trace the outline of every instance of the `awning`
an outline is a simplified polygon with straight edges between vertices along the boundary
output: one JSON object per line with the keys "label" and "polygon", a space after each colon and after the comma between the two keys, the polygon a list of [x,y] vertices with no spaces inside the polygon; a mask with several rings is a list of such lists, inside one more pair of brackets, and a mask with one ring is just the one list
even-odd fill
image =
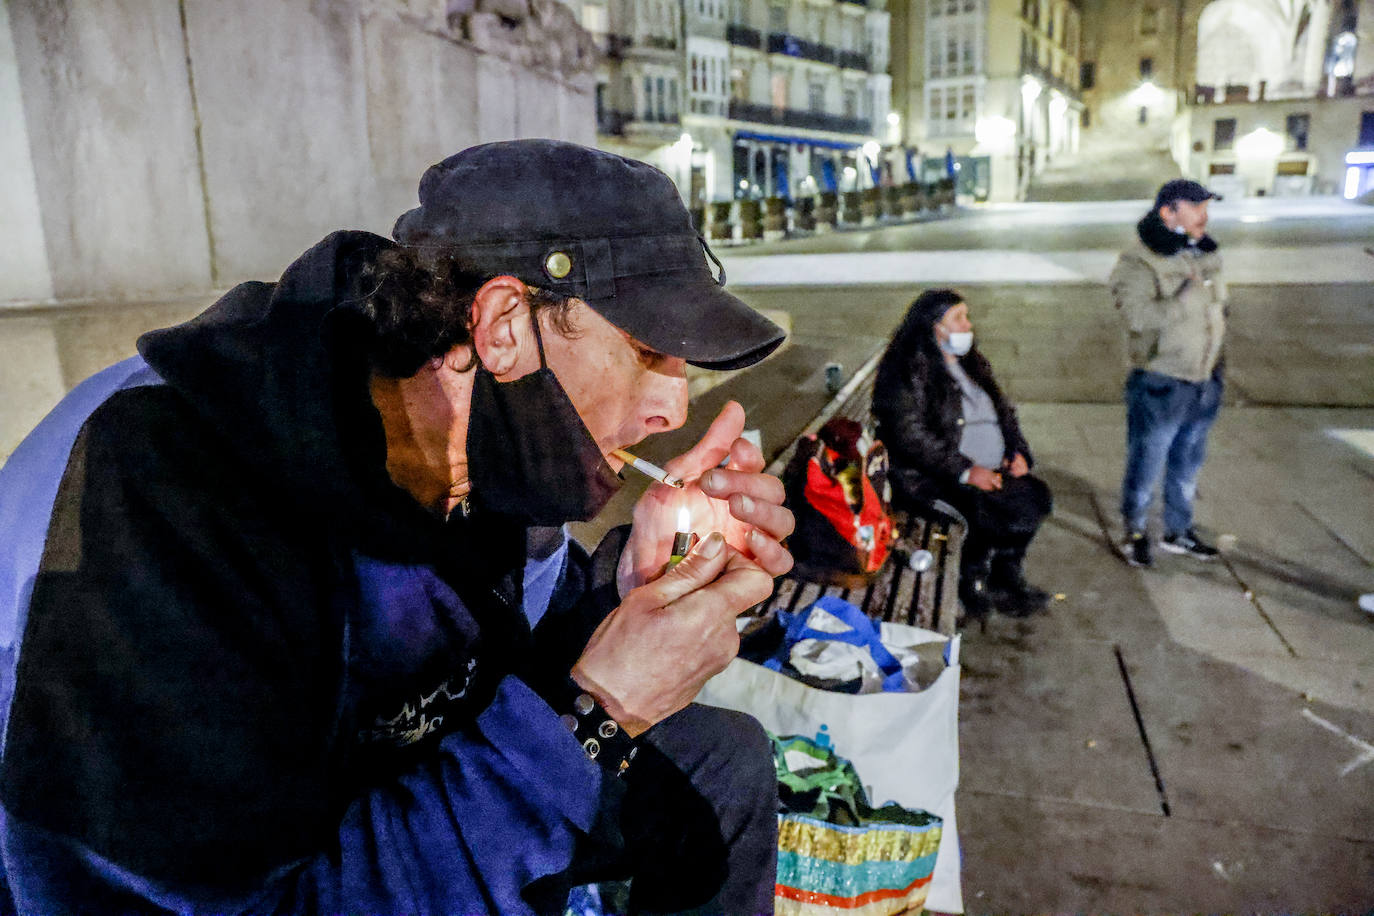
{"label": "awning", "polygon": [[794,137],[766,134],[744,131],[735,132],[735,139],[743,139],[786,144],[797,144],[829,149],[844,150],[855,150],[861,148],[862,144],[840,142],[802,137]]}

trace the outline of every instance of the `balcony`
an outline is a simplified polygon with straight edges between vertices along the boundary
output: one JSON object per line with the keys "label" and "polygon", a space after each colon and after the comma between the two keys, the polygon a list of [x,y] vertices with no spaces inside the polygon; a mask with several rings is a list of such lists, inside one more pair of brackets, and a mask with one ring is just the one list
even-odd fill
{"label": "balcony", "polygon": [[861,52],[857,52],[841,50],[838,53],[838,63],[841,68],[864,71],[868,71],[870,62],[868,55]]}
{"label": "balcony", "polygon": [[837,61],[837,51],[832,47],[808,41],[786,33],[769,33],[768,38],[768,52],[834,65]]}
{"label": "balcony", "polygon": [[1049,88],[1055,89],[1074,100],[1081,100],[1081,92],[1078,87],[1055,75],[1046,67],[1040,64],[1035,58],[1028,54],[1023,54],[1021,60],[1021,74],[1033,76]]}
{"label": "balcony", "polygon": [[761,49],[762,43],[762,35],[760,31],[743,25],[731,23],[727,26],[726,35],[727,41],[733,45],[755,49]]}
{"label": "balcony", "polygon": [[623,137],[631,133],[650,133],[667,137],[677,135],[681,122],[678,114],[649,112],[642,115],[630,112],[607,110],[598,112],[597,117],[597,132],[602,135],[618,136]]}
{"label": "balcony", "polygon": [[597,112],[597,134],[623,137],[625,126],[634,116],[630,113],[606,110]]}
{"label": "balcony", "polygon": [[755,104],[732,99],[729,106],[729,118],[736,120],[764,124],[849,134],[869,135],[871,131],[871,120]]}
{"label": "balcony", "polygon": [[662,56],[651,54],[657,51],[675,51],[678,47],[678,42],[675,38],[651,35],[643,38],[636,44],[634,37],[627,35],[607,35],[604,46],[606,55],[613,59],[624,59],[628,54],[649,52],[651,56]]}

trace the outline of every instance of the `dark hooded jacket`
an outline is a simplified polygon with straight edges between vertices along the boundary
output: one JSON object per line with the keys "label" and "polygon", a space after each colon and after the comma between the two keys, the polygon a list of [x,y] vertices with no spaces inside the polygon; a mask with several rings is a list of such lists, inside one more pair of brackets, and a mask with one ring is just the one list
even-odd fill
{"label": "dark hooded jacket", "polygon": [[[577,845],[601,835],[621,789],[586,757],[553,708],[576,652],[616,599],[613,568],[624,532],[609,537],[598,556],[496,516],[440,519],[425,512],[386,476],[384,431],[368,394],[369,371],[354,286],[360,265],[390,241],[365,233],[333,234],[291,265],[277,284],[245,283],[188,324],[144,335],[138,356],[82,385],[20,446],[0,474],[0,519],[11,525],[0,553],[0,635],[8,634],[0,680],[9,717],[0,780],[5,878],[21,912],[532,912],[527,889],[537,878],[566,868]],[[548,606],[534,632],[521,609]]]}
{"label": "dark hooded jacket", "polygon": [[[914,305],[893,337],[877,368],[872,406],[876,432],[890,453],[890,478],[899,497],[911,502],[923,502],[940,495],[940,491],[959,486],[959,476],[975,463],[959,451],[963,421],[962,400],[958,383],[946,368],[945,358],[934,337],[934,327],[949,306],[923,310]],[[997,413],[1008,459],[1019,452],[1030,462],[1034,459],[1020,429],[1015,410],[996,384],[990,364],[975,346],[958,361],[969,377],[990,395]]]}

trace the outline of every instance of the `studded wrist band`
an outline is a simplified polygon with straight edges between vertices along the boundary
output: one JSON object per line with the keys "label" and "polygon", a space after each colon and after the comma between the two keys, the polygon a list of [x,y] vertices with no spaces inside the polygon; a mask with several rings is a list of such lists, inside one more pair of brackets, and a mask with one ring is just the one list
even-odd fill
{"label": "studded wrist band", "polygon": [[597,762],[610,774],[619,777],[624,775],[633,761],[638,749],[637,743],[595,700],[589,693],[578,692],[572,702],[572,712],[563,714],[561,718],[590,760]]}

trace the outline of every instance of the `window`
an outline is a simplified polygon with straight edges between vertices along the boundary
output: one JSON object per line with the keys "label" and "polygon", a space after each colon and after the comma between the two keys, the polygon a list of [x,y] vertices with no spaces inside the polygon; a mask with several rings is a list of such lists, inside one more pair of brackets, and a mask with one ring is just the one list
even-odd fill
{"label": "window", "polygon": [[1143,36],[1155,35],[1158,31],[1158,9],[1151,5],[1147,5],[1142,8],[1140,24],[1140,34]]}
{"label": "window", "polygon": [[858,117],[858,93],[853,89],[845,89],[843,92],[843,115],[847,118],[854,118]]}
{"label": "window", "polygon": [[668,118],[668,113],[666,101],[665,81],[663,77],[656,78],[657,100],[656,109],[659,121],[666,121]]}
{"label": "window", "polygon": [[1141,126],[1147,124],[1148,120],[1148,106],[1140,106],[1138,112],[1138,122]]}
{"label": "window", "polygon": [[1308,136],[1310,124],[1310,116],[1305,113],[1288,115],[1286,119],[1286,132],[1291,150],[1304,151],[1308,148]]}
{"label": "window", "polygon": [[770,4],[769,11],[769,31],[773,33],[785,33],[787,30],[787,7],[783,4]]}
{"label": "window", "polygon": [[808,86],[808,103],[810,111],[818,113],[823,113],[825,109],[825,87],[823,82],[811,82]]}
{"label": "window", "polygon": [[582,8],[583,12],[582,25],[589,32],[599,35],[604,35],[608,29],[607,11],[606,7],[591,3],[585,3]]}
{"label": "window", "polygon": [[748,101],[749,97],[749,74],[744,70],[740,68],[732,68],[731,73],[731,95],[735,100],[742,101]]}
{"label": "window", "polygon": [[1374,111],[1364,111],[1362,113],[1359,140],[1357,146],[1361,148],[1374,148]]}
{"label": "window", "polygon": [[1227,151],[1233,149],[1236,129],[1236,118],[1226,118],[1214,120],[1213,152]]}
{"label": "window", "polygon": [[645,76],[643,82],[643,90],[642,113],[643,120],[653,120],[653,112],[654,86],[652,77]]}
{"label": "window", "polygon": [[1153,58],[1141,58],[1139,64],[1139,75],[1142,80],[1147,80],[1151,78],[1153,73]]}

